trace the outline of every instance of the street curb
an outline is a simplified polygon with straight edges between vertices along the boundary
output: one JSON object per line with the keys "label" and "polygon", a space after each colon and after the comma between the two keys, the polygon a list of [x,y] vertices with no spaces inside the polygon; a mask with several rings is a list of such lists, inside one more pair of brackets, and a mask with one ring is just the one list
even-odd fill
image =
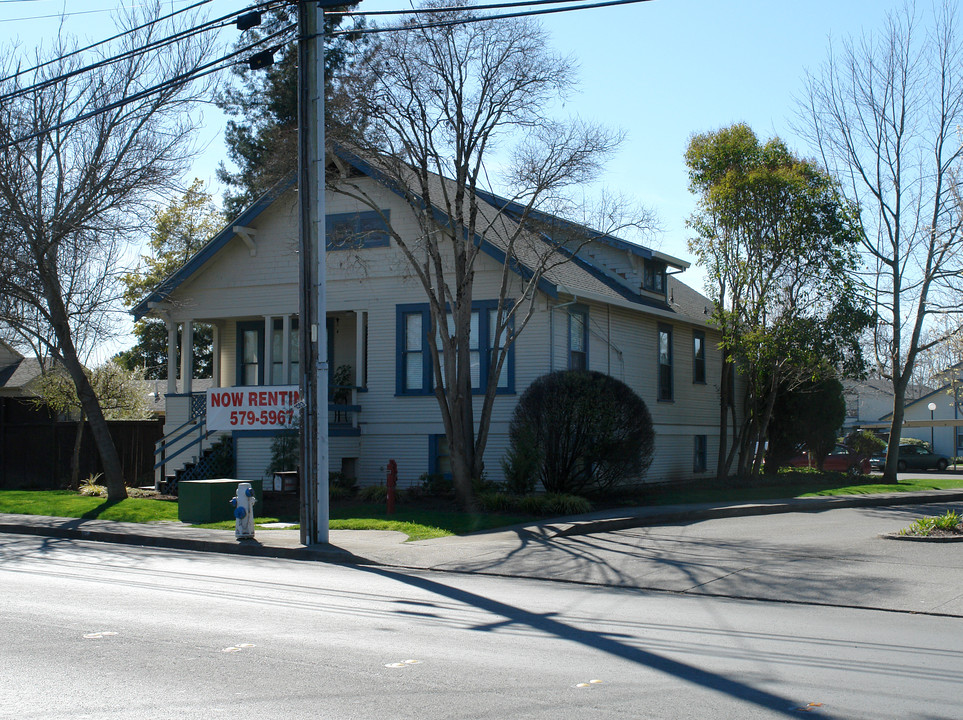
{"label": "street curb", "polygon": [[767,515],[796,512],[815,512],[836,509],[860,507],[876,507],[963,501],[963,490],[927,491],[923,493],[893,493],[878,495],[841,496],[798,498],[768,502],[749,503],[670,510],[664,512],[584,521],[573,521],[569,524],[554,523],[544,527],[552,532],[550,537],[566,537],[635,528],[721,518]]}
{"label": "street curb", "polygon": [[0,517],[0,533],[18,534],[149,547],[237,555],[308,561],[324,561],[337,564],[364,565],[376,566],[380,563],[354,554],[346,550],[332,546],[317,546],[283,547],[262,545],[256,540],[239,540],[234,544],[222,541],[141,534],[134,532],[114,532],[61,525],[47,526],[5,521]]}

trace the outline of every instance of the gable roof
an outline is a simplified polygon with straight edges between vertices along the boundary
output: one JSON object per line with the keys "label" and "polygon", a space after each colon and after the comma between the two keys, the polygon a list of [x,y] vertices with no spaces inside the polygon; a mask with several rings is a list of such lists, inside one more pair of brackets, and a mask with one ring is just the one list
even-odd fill
{"label": "gable roof", "polygon": [[[622,282],[586,257],[582,252],[570,252],[546,234],[520,227],[519,220],[523,209],[520,205],[483,191],[477,191],[480,226],[486,228],[472,239],[483,252],[500,264],[505,263],[510,238],[521,234],[525,241],[513,244],[511,269],[527,280],[532,277],[544,254],[561,250],[569,260],[547,268],[540,277],[538,289],[549,297],[556,298],[561,294],[639,309],[643,308],[667,316],[680,316],[692,322],[704,324],[708,317],[709,300],[671,276],[667,277],[667,299],[650,297]],[[253,222],[285,192],[295,184],[296,177],[292,175],[267,192],[233,221],[227,225],[179,269],[129,310],[136,320],[144,317],[155,304],[163,301],[237,235],[234,228]],[[539,212],[536,218],[547,227],[555,227],[584,236],[590,245],[595,243],[641,259],[657,259],[681,270],[689,267],[688,263],[637,244],[593,231],[586,227]],[[390,191],[404,198],[406,194],[388,174],[350,150],[339,145],[332,148],[332,155],[363,175],[371,178]],[[438,196],[443,195],[452,180],[434,174],[430,179]],[[431,212],[443,223],[447,215],[432,205]]]}
{"label": "gable roof", "polygon": [[220,250],[237,235],[235,228],[246,226],[255,220],[277,200],[282,194],[295,185],[296,177],[293,173],[272,187],[219,232],[202,248],[174,273],[163,281],[150,293],[143,298],[129,310],[136,321],[145,316],[155,304],[163,301],[195,272],[205,264]]}
{"label": "gable roof", "polygon": [[[530,242],[513,245],[512,252],[519,262],[511,268],[525,277],[532,277],[532,267],[539,267],[539,253],[562,252],[570,260],[545,269],[539,284],[539,290],[554,299],[561,293],[640,309],[645,308],[669,316],[684,315],[687,320],[702,324],[709,318],[703,311],[711,302],[696,291],[668,277],[667,290],[674,289],[684,302],[677,303],[647,296],[618,280],[588,259],[581,249],[573,253],[545,233],[525,228],[523,232]],[[503,264],[508,246],[508,238],[520,230],[519,221],[524,209],[521,205],[484,191],[476,191],[481,225],[485,227],[484,233],[476,233],[475,242],[484,252]],[[588,246],[597,243],[645,259],[658,259],[681,270],[688,268],[690,263],[608,235],[604,235],[581,225],[539,212],[529,213],[547,228],[555,227],[584,237]],[[333,154],[362,174],[372,178],[404,199],[406,190],[373,163],[340,145],[333,148]],[[428,179],[434,184],[428,190],[439,197],[445,194],[445,184],[453,181],[432,173]],[[444,222],[445,214],[433,206],[432,210],[439,221]]]}

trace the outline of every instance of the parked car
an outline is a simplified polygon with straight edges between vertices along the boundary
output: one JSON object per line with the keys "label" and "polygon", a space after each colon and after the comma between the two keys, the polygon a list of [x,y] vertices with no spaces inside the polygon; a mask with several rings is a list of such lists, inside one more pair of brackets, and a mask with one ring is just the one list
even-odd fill
{"label": "parked car", "polygon": [[[910,445],[900,445],[897,464],[897,471],[902,472],[909,470],[922,470],[935,469],[942,471],[946,469],[950,463],[949,459],[945,456],[931,452],[927,447],[921,445],[914,444]],[[873,456],[870,461],[872,468],[881,472],[884,468],[887,457],[885,452]]]}
{"label": "parked car", "polygon": [[[829,454],[823,459],[823,467],[824,471],[846,472],[852,474],[868,473],[870,469],[869,457],[856,453],[845,445],[837,444]],[[818,465],[815,459],[811,459],[808,452],[804,451],[790,460],[789,464],[795,467],[817,467]]]}

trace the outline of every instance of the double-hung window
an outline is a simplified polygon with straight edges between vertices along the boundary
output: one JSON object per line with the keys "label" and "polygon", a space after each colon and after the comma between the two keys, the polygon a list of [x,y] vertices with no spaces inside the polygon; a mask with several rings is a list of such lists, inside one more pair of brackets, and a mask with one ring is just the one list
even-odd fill
{"label": "double-hung window", "polygon": [[[473,310],[470,316],[469,339],[469,354],[471,385],[473,392],[481,389],[481,367],[480,334],[480,310]],[[438,351],[442,379],[444,379],[445,367],[444,345],[440,333],[436,337],[436,343]],[[447,316],[448,333],[450,338],[455,334],[454,316],[449,312]]]}
{"label": "double-hung window", "polygon": [[693,383],[698,384],[706,384],[706,337],[704,331],[693,330]]}
{"label": "double-hung window", "polygon": [[569,309],[568,316],[568,370],[588,370],[588,326],[588,309],[583,306],[574,306]]}
{"label": "double-hung window", "polygon": [[[487,328],[488,342],[486,346],[488,350],[488,375],[489,379],[494,373],[499,351],[505,344],[510,337],[511,325],[506,325],[498,334],[498,312],[496,303],[495,307],[488,307],[488,324]],[[503,364],[497,380],[498,391],[509,391],[509,368],[513,363],[513,346],[510,346],[508,355]]]}
{"label": "double-hung window", "polygon": [[672,330],[671,326],[659,324],[658,329],[658,391],[657,400],[662,401],[673,401],[673,368],[672,345]]}
{"label": "double-hung window", "polygon": [[289,371],[286,378],[284,374],[283,354],[284,350],[284,332],[282,319],[273,320],[272,337],[272,364],[271,383],[277,385],[299,384],[299,367],[300,349],[299,320],[296,316],[290,320],[288,343]]}
{"label": "double-hung window", "polygon": [[419,306],[398,306],[398,343],[399,349],[398,394],[426,394],[430,392],[430,363],[426,346],[427,338],[427,310]]}
{"label": "double-hung window", "polygon": [[264,340],[264,322],[243,321],[237,323],[237,361],[236,386],[253,386],[262,384],[265,370],[263,366]]}
{"label": "double-hung window", "polygon": [[[445,350],[438,334],[436,338],[442,377],[434,378],[429,344],[431,316],[428,304],[397,305],[397,373],[396,392],[400,395],[420,395],[432,393],[437,381],[444,381]],[[472,304],[469,331],[469,357],[472,392],[484,392],[490,381],[496,382],[498,392],[513,393],[514,346],[509,346],[509,351],[497,380],[493,378],[498,347],[504,344],[511,331],[510,327],[504,328],[500,337],[496,337],[497,329],[497,301],[479,301]],[[453,315],[448,312],[447,319],[449,336],[455,331]]]}

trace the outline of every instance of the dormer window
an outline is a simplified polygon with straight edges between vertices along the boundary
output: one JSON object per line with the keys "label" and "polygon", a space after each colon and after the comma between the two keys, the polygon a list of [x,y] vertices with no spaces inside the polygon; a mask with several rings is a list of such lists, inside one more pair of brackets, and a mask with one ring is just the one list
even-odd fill
{"label": "dormer window", "polygon": [[646,259],[644,262],[643,275],[643,289],[647,291],[663,294],[666,292],[666,264],[658,261]]}

